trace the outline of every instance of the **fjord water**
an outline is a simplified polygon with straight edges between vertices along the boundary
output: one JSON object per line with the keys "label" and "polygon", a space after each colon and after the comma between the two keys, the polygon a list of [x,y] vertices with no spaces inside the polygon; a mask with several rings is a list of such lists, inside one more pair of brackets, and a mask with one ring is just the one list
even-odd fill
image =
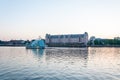
{"label": "fjord water", "polygon": [[115,47],[109,48],[105,47],[97,48],[93,47],[95,48],[50,48],[42,50],[34,49],[25,49],[25,47],[0,47],[0,80],[120,80],[120,48],[113,48]]}

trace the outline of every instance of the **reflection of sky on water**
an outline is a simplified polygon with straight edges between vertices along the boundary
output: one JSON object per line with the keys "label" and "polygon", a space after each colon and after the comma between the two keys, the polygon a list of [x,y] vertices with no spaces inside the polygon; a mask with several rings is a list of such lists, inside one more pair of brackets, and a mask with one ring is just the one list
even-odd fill
{"label": "reflection of sky on water", "polygon": [[[119,80],[120,78],[120,48],[105,48],[107,47],[101,48],[56,48],[38,49],[25,49],[24,47],[20,48],[9,47],[7,48],[1,47],[0,50],[0,78],[8,80],[10,79],[13,80],[25,80],[23,79],[30,80],[34,80],[34,78],[45,80]],[[22,77],[17,77],[20,76]]]}
{"label": "reflection of sky on water", "polygon": [[88,64],[88,68],[99,71],[99,70],[103,71],[108,70],[111,72],[114,71],[118,72],[116,71],[120,71],[120,67],[119,69],[120,65],[117,64],[120,64],[120,60],[119,62],[120,58],[120,48],[113,48],[115,47],[111,48],[103,47],[101,48],[89,48],[89,53],[88,57],[89,55]]}

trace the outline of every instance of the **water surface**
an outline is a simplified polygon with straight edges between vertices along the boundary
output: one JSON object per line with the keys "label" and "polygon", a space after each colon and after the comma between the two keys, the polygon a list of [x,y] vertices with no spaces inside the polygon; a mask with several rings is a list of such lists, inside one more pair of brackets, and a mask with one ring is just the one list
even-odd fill
{"label": "water surface", "polygon": [[0,80],[120,80],[120,48],[105,48],[107,47],[101,48],[49,48],[44,50],[32,49],[26,49],[23,47],[0,47]]}

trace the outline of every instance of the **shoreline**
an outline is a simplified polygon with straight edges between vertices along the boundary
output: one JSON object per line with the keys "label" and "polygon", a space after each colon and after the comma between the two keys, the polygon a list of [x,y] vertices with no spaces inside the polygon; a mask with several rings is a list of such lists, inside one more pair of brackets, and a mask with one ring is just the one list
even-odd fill
{"label": "shoreline", "polygon": [[[57,48],[64,48],[62,47],[67,48],[82,48],[95,47],[120,47],[120,45],[115,45],[117,46],[113,45],[107,46],[96,45],[94,46],[86,46],[82,47],[84,46],[80,47],[75,47],[77,46],[70,47],[62,46],[58,47],[58,45]],[[0,47],[27,47],[24,45],[0,45]],[[51,46],[53,47],[46,47],[48,48],[57,47],[55,46]]]}

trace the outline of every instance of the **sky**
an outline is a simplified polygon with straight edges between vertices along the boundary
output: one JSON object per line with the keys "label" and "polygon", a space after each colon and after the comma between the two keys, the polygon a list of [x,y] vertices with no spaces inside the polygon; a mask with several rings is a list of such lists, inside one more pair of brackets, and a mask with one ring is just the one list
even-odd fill
{"label": "sky", "polygon": [[84,32],[88,32],[89,36],[93,36],[101,38],[113,38],[117,36],[120,36],[120,0],[0,0],[0,40],[22,39],[26,40],[29,39],[34,39],[39,37],[40,35],[43,39],[44,38],[46,33],[53,34],[83,34]]}

